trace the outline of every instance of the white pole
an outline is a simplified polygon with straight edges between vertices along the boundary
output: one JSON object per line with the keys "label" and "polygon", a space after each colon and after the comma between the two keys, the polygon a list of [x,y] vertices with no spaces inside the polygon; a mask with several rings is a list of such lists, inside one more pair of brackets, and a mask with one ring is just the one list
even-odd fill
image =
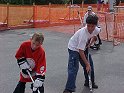
{"label": "white pole", "polygon": [[116,0],[109,0],[109,8],[110,12],[113,12],[114,10],[114,6],[113,8],[114,2]]}
{"label": "white pole", "polygon": [[82,11],[83,9],[84,0],[82,0]]}

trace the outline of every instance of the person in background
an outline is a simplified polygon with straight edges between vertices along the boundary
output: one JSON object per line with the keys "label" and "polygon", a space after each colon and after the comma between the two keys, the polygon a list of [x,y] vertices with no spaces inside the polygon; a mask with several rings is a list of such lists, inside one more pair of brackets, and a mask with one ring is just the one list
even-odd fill
{"label": "person in background", "polygon": [[[90,15],[96,15],[95,12],[93,12],[92,6],[88,6],[87,11],[84,16],[83,19],[83,26],[87,25],[86,24],[86,18]],[[100,47],[100,46],[102,43],[99,33],[96,38],[95,36],[96,43],[95,41],[94,44],[93,44],[89,47],[92,49],[97,49],[97,51]],[[97,27],[100,28],[100,25],[99,27],[97,23]]]}

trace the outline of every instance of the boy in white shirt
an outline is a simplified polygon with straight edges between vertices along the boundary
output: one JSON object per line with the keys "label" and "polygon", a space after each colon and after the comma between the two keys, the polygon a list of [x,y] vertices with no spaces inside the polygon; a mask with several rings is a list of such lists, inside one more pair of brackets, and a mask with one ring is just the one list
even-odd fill
{"label": "boy in white shirt", "polygon": [[[90,47],[91,43],[92,42],[94,41],[94,37],[97,36],[97,35],[100,31],[100,29],[95,26],[97,26],[98,18],[96,15],[89,15],[86,20],[87,25],[84,27],[78,30],[70,39],[68,45],[69,58],[68,63],[68,77],[65,89],[63,93],[70,93],[75,92],[76,87],[75,82],[76,84],[76,78],[79,67],[79,62],[80,62],[84,70],[85,79],[85,83],[84,86],[89,87],[89,83],[88,72],[91,71],[91,75],[92,87],[97,89],[99,87],[95,84],[94,75],[94,70],[93,61],[91,56],[89,53],[89,61],[87,60],[88,50],[87,52],[89,45]],[[92,40],[91,42],[90,40],[91,40]],[[89,40],[90,42],[89,44]]]}

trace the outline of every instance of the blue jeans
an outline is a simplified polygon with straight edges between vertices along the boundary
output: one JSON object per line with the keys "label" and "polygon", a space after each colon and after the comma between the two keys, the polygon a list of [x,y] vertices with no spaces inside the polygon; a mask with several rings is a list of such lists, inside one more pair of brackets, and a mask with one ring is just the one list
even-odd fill
{"label": "blue jeans", "polygon": [[[71,92],[75,92],[76,87],[75,83],[76,85],[76,80],[77,74],[79,67],[79,61],[83,67],[84,71],[85,78],[85,82],[89,82],[88,79],[89,81],[88,76],[88,75],[86,71],[86,67],[78,52],[77,51],[73,51],[69,49],[68,50],[69,54],[68,67],[68,77],[65,89],[68,90],[73,91]],[[91,54],[89,58],[92,71],[91,72],[91,79],[94,83],[94,75],[93,62],[91,56]],[[85,55],[87,55],[88,52],[85,51]]]}

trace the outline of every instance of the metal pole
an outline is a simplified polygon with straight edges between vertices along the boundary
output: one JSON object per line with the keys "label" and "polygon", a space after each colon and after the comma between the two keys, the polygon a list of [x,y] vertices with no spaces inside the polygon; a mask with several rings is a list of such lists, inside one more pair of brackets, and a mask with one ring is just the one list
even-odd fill
{"label": "metal pole", "polygon": [[33,26],[35,29],[35,19],[36,15],[35,17],[36,10],[35,12],[36,5],[35,7],[35,1],[33,4]]}
{"label": "metal pole", "polygon": [[82,11],[83,9],[84,0],[82,0]]}
{"label": "metal pole", "polygon": [[115,0],[109,0],[109,10],[110,12],[114,12],[114,7],[113,7]]}
{"label": "metal pole", "polygon": [[7,20],[6,18],[7,22],[7,28],[9,25],[9,3],[7,3]]}
{"label": "metal pole", "polygon": [[49,3],[49,24],[51,20],[51,16],[50,18],[51,14],[51,3]]}

